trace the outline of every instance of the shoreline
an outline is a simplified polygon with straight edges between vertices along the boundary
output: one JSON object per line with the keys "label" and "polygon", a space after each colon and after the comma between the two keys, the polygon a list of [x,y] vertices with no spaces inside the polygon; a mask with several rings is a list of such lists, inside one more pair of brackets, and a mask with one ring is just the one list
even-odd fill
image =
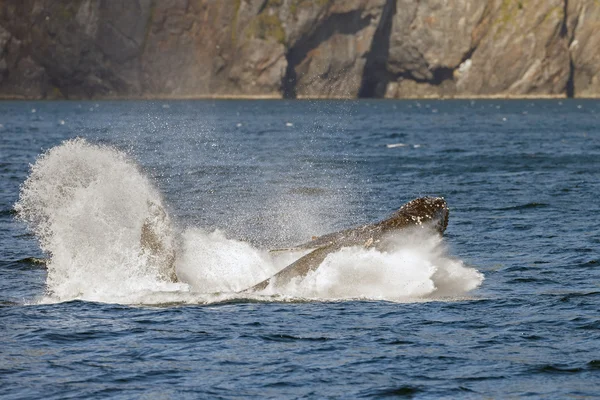
{"label": "shoreline", "polygon": [[563,94],[533,95],[508,95],[504,94],[486,95],[467,95],[445,96],[413,96],[397,98],[364,98],[345,96],[306,96],[300,95],[295,98],[285,98],[280,95],[269,94],[265,95],[164,95],[124,96],[101,96],[86,98],[81,97],[67,98],[29,97],[18,95],[6,95],[0,94],[0,101],[124,101],[128,100],[141,101],[175,101],[179,100],[183,101],[196,100],[287,100],[291,101],[322,100],[372,100],[383,101],[388,100],[392,101],[397,100],[555,100],[589,100],[600,99],[600,94],[593,95],[569,97]]}

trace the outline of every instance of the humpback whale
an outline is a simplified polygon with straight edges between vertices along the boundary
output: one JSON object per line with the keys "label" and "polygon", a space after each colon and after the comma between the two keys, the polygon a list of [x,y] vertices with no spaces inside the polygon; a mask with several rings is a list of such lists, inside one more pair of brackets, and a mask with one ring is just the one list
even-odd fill
{"label": "humpback whale", "polygon": [[449,211],[445,200],[440,197],[422,197],[408,202],[388,218],[373,224],[369,224],[321,236],[291,249],[284,249],[292,251],[313,249],[312,251],[300,258],[271,277],[255,285],[243,292],[261,291],[271,284],[275,287],[285,285],[293,279],[305,277],[308,273],[317,269],[328,255],[344,247],[359,246],[381,250],[386,250],[388,243],[385,238],[395,232],[412,227],[418,227],[430,229],[442,235],[447,227]]}
{"label": "humpback whale", "polygon": [[[318,268],[328,255],[345,247],[360,246],[385,251],[389,245],[386,238],[392,234],[413,227],[429,229],[442,235],[447,227],[449,211],[445,200],[440,197],[422,197],[411,201],[405,204],[388,218],[372,224],[368,224],[320,236],[293,248],[283,249],[272,251],[295,251],[306,250],[310,252],[267,279],[241,292],[245,293],[263,290],[269,286],[279,287],[289,283],[292,279],[303,278]],[[170,230],[170,222],[166,213],[161,207],[155,204],[149,204],[149,215],[142,228],[141,237],[142,248],[149,261],[156,264],[161,264],[160,273],[163,279],[173,282],[178,281],[175,269],[175,247],[165,232]]]}
{"label": "humpback whale", "polygon": [[[395,233],[413,228],[424,228],[443,235],[448,223],[449,210],[446,201],[440,197],[421,197],[405,204],[388,218],[372,224],[368,224],[316,237],[307,242],[291,248],[271,250],[271,252],[290,251],[309,251],[309,252],[270,277],[239,293],[246,293],[264,290],[270,285],[275,288],[283,286],[292,280],[306,277],[309,273],[318,269],[327,256],[345,247],[359,246],[384,251],[388,250],[391,243],[386,239]],[[171,220],[162,206],[153,202],[148,202],[148,213],[141,228],[140,237],[141,254],[146,260],[148,266],[154,269],[162,280],[174,283],[180,282],[175,270],[176,248],[172,233]]]}

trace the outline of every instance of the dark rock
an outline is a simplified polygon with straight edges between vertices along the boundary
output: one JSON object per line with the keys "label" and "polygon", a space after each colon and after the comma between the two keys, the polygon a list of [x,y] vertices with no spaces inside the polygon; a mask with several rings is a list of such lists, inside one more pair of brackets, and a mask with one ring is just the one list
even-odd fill
{"label": "dark rock", "polygon": [[261,96],[277,97],[398,97],[549,96],[598,96],[600,92],[600,54],[596,51],[600,38],[600,6],[596,0],[167,0],[23,0],[0,2],[0,96],[29,98]]}
{"label": "dark rock", "polygon": [[[289,63],[284,83],[284,93],[289,97],[358,97],[367,59],[385,2],[384,0],[357,0],[344,2],[306,2],[313,6],[304,6],[303,11],[299,11],[296,20],[289,16],[286,26],[291,27],[292,33],[288,46],[287,58]],[[317,23],[309,24],[303,18],[315,17]]]}
{"label": "dark rock", "polygon": [[564,0],[540,0],[518,1],[495,0],[489,2],[482,20],[473,33],[474,48],[469,67],[458,73],[457,92],[466,95],[557,95],[565,94],[570,71],[568,47],[568,39],[566,33]]}
{"label": "dark rock", "polygon": [[573,0],[569,0],[569,30],[571,34],[570,51],[573,71],[572,82],[572,89],[578,97],[600,97],[600,53],[598,50],[600,46],[600,3],[596,1]]}
{"label": "dark rock", "polygon": [[7,58],[8,47],[11,37],[10,33],[0,26],[0,86],[5,79],[9,69]]}

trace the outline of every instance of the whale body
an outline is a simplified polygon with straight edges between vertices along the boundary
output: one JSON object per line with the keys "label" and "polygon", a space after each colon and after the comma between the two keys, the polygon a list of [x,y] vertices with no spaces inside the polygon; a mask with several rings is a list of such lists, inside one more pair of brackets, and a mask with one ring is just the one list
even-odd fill
{"label": "whale body", "polygon": [[[394,233],[411,228],[419,228],[429,229],[442,235],[447,227],[449,211],[445,200],[440,197],[422,197],[411,201],[405,204],[388,218],[377,222],[328,234],[314,238],[310,241],[293,248],[272,251],[291,251],[310,250],[310,252],[267,279],[249,288],[242,291],[242,293],[261,291],[271,285],[275,288],[283,286],[293,279],[303,278],[318,268],[328,255],[345,247],[360,246],[385,251],[390,243],[385,239]],[[142,228],[141,237],[141,244],[143,251],[150,261],[161,264],[161,275],[163,279],[173,282],[178,282],[175,267],[175,247],[168,235],[163,234],[170,230],[170,221],[163,208],[155,204],[149,204],[149,215]]]}
{"label": "whale body", "polygon": [[447,227],[449,212],[446,201],[440,197],[423,197],[408,202],[388,218],[373,224],[369,224],[321,236],[294,248],[285,250],[313,250],[271,277],[244,291],[260,291],[271,285],[275,287],[282,286],[288,283],[293,279],[302,278],[319,267],[328,255],[339,250],[344,247],[359,246],[381,250],[385,250],[388,244],[386,237],[401,230],[413,227],[418,227],[430,229],[442,235]]}

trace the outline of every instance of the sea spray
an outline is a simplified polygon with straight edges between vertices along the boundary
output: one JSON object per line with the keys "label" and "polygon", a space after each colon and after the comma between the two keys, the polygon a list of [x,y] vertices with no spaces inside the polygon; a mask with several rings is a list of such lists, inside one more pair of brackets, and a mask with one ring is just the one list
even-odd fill
{"label": "sea spray", "polygon": [[[48,294],[55,300],[68,300],[77,298],[102,301],[125,298],[136,292],[181,289],[180,285],[170,284],[164,275],[163,268],[141,245],[141,234],[145,223],[156,217],[152,211],[156,207],[165,210],[160,194],[148,179],[124,153],[110,147],[90,144],[83,139],[73,139],[51,149],[39,157],[31,169],[30,175],[21,187],[20,198],[15,207],[20,219],[24,220],[36,235],[43,251],[49,255],[47,285]],[[168,219],[157,234],[169,240],[172,234]]]}
{"label": "sea spray", "polygon": [[177,274],[183,281],[188,282],[193,290],[202,293],[227,292],[238,292],[269,277],[278,270],[267,251],[256,249],[247,243],[227,238],[220,230],[209,233],[197,228],[190,228],[183,233],[181,249],[177,262]]}
{"label": "sea spray", "polygon": [[[303,279],[296,279],[276,291],[308,299],[336,300],[353,298],[360,299],[403,301],[410,299],[457,297],[463,296],[480,285],[484,279],[483,275],[474,269],[464,266],[463,262],[448,255],[448,250],[441,236],[428,230],[418,229],[408,229],[389,238],[391,251],[384,251],[358,246],[344,248],[327,256],[318,269],[310,273]],[[265,293],[275,293],[271,287],[266,287]]]}
{"label": "sea spray", "polygon": [[[344,248],[327,256],[320,267],[301,280],[296,280],[275,290],[271,287],[256,293],[244,291],[293,262],[307,252],[270,252],[227,237],[221,231],[207,232],[198,227],[191,227],[178,234],[170,220],[160,193],[135,163],[126,154],[111,147],[91,144],[81,138],[65,142],[41,155],[31,169],[31,174],[21,187],[20,198],[15,207],[21,220],[25,221],[36,235],[42,248],[49,256],[46,301],[64,301],[79,299],[105,302],[151,304],[174,303],[207,303],[247,298],[264,301],[299,300],[324,301],[362,298],[375,300],[406,301],[447,297],[460,297],[481,284],[484,275],[449,256],[442,237],[408,230],[394,238],[394,245],[383,251],[361,247]],[[178,283],[173,282],[172,268],[176,268]]]}

